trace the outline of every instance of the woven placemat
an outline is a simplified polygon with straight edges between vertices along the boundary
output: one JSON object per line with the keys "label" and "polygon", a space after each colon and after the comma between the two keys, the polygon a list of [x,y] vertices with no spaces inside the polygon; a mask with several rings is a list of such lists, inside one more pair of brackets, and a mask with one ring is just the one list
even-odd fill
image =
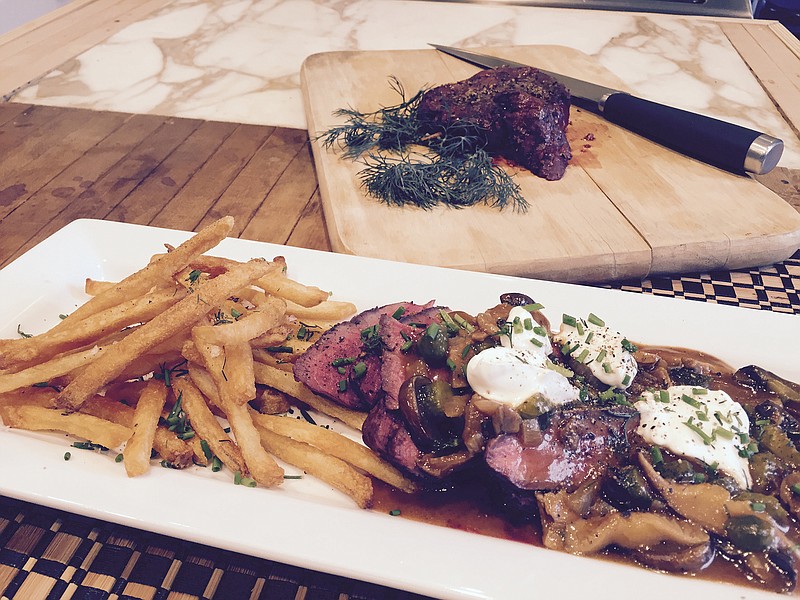
{"label": "woven placemat", "polygon": [[[101,599],[142,600],[248,599],[295,600],[422,600],[422,596],[235,553],[64,512],[5,497],[0,497],[0,598],[26,600],[97,600]],[[309,535],[309,532],[298,531],[298,535]]]}

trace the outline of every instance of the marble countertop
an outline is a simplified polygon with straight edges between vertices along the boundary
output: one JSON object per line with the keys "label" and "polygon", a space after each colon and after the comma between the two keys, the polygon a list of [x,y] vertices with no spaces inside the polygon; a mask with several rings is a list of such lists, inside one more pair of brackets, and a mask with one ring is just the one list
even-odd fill
{"label": "marble countertop", "polygon": [[788,143],[781,166],[793,168],[800,166],[800,146],[798,139],[720,27],[720,19],[653,14],[403,0],[174,0],[124,28],[13,93],[12,101],[305,128],[299,71],[305,58],[314,53],[338,50],[379,50],[425,48],[428,42],[462,46],[563,45],[585,52],[623,81],[629,90],[657,101],[718,117],[780,136]]}

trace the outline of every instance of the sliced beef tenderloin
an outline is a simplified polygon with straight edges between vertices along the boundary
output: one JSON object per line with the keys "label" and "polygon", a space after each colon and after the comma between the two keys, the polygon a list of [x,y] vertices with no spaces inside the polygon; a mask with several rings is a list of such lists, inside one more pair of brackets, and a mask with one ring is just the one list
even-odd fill
{"label": "sliced beef tenderloin", "polygon": [[362,428],[362,434],[365,444],[395,466],[413,477],[425,477],[425,473],[419,468],[417,464],[422,455],[405,426],[399,414],[393,411],[388,411],[381,399],[369,412]]}
{"label": "sliced beef tenderloin", "polygon": [[407,359],[403,349],[406,343],[410,341],[414,343],[425,333],[427,327],[434,322],[441,324],[441,310],[449,310],[439,306],[430,306],[422,310],[402,317],[398,319],[386,315],[382,317],[379,324],[380,334],[384,349],[382,357],[381,372],[382,388],[385,393],[385,400],[386,406],[390,411],[399,409],[398,396],[401,386],[408,376],[406,370]]}
{"label": "sliced beef tenderloin", "polygon": [[362,312],[349,321],[340,323],[323,334],[294,364],[294,378],[316,393],[327,397],[346,407],[361,410],[369,410],[382,394],[381,362],[380,355],[382,348],[379,332],[381,317],[394,315],[401,307],[403,315],[413,314],[430,306],[410,303],[395,303]]}
{"label": "sliced beef tenderloin", "polygon": [[466,80],[433,88],[425,93],[420,102],[417,113],[421,122],[429,124],[430,133],[461,123],[471,123],[485,133],[488,152],[513,160],[539,176],[549,180],[561,179],[572,156],[566,136],[566,129],[569,121],[570,97],[568,90],[549,75],[531,67],[508,67],[482,71]]}
{"label": "sliced beef tenderloin", "polygon": [[573,490],[588,480],[602,475],[608,467],[621,464],[629,452],[627,435],[636,426],[637,414],[633,409],[620,407],[611,409],[591,408],[580,408],[553,412],[550,416],[548,426],[541,431],[541,436],[530,436],[527,445],[523,439],[523,434],[503,434],[489,441],[485,453],[485,460],[488,466],[515,486],[525,490],[553,490],[562,489]]}

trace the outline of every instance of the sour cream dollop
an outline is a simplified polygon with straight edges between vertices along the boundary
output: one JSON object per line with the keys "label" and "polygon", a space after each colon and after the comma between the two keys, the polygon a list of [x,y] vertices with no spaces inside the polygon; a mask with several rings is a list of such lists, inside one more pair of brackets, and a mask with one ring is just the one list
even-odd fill
{"label": "sour cream dollop", "polygon": [[469,384],[474,392],[487,399],[516,408],[529,401],[533,401],[543,409],[579,399],[579,392],[562,373],[548,367],[548,356],[553,350],[546,330],[537,325],[527,310],[521,307],[515,307],[510,311],[507,321],[509,334],[500,336],[501,346],[485,349],[472,358],[467,365],[466,373]]}
{"label": "sour cream dollop", "polygon": [[591,316],[586,320],[573,318],[565,315],[560,330],[554,337],[554,341],[560,344],[563,350],[574,360],[586,366],[595,378],[608,386],[620,389],[627,389],[633,381],[638,371],[638,366],[631,352],[625,349],[625,338],[622,334],[607,327],[601,320]]}
{"label": "sour cream dollop", "polygon": [[720,470],[735,479],[742,488],[751,488],[752,482],[748,460],[739,454],[749,443],[749,420],[745,410],[724,391],[684,386],[673,386],[667,390],[646,391],[634,405],[641,415],[637,433],[648,443],[665,448],[677,455],[697,459]]}

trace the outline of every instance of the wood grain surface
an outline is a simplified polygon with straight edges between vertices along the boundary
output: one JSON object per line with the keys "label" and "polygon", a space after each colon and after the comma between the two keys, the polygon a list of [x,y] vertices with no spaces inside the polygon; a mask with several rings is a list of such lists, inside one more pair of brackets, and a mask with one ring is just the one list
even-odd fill
{"label": "wood grain surface", "polygon": [[306,132],[301,130],[77,109],[0,103],[0,233],[0,267],[73,220],[81,218],[95,218],[195,231],[211,220],[227,214],[237,217],[234,235],[249,239],[329,250]]}
{"label": "wood grain surface", "polygon": [[[657,274],[747,267],[787,259],[800,245],[800,215],[777,195],[749,177],[733,175],[680,155],[574,107],[568,135],[575,156],[562,181],[547,182],[521,170],[514,173],[531,207],[525,215],[478,206],[460,210],[444,208],[429,210],[389,207],[367,197],[358,182],[360,164],[342,160],[336,150],[326,150],[316,141],[313,146],[327,226],[333,250],[381,258],[567,281],[604,281]],[[308,58],[303,66],[302,80],[311,137],[342,121],[332,113],[343,106],[369,112],[398,102],[398,97],[388,84],[389,76],[397,77],[409,93],[433,85],[463,79],[476,72],[477,68],[432,50],[321,53]],[[619,88],[622,83],[590,57],[568,47],[530,46],[491,50],[509,58]]]}

